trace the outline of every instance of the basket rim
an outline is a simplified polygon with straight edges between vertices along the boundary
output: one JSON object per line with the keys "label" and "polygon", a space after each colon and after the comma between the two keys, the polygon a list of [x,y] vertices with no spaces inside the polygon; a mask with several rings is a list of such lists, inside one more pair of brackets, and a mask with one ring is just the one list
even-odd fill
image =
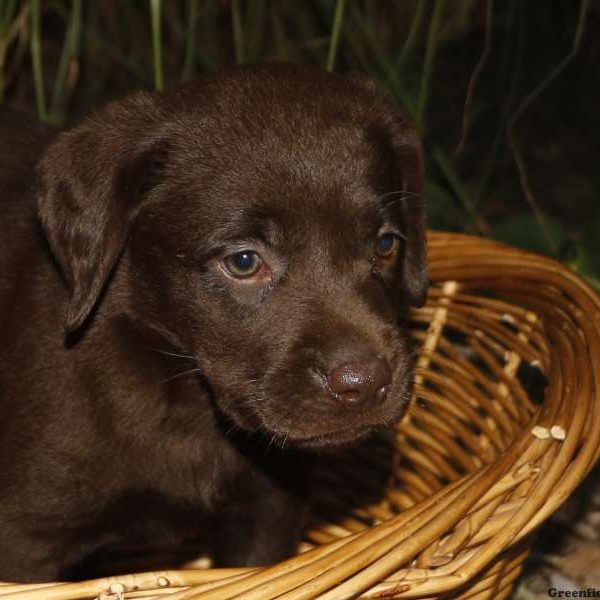
{"label": "basket rim", "polygon": [[[538,438],[525,427],[496,461],[468,474],[391,519],[360,532],[314,548],[278,564],[258,569],[171,570],[64,584],[0,584],[0,598],[30,600],[65,600],[98,595],[118,583],[125,589],[165,590],[165,580],[175,593],[165,596],[174,600],[183,598],[263,600],[267,598],[353,598],[367,591],[395,592],[393,597],[427,597],[459,588],[483,573],[497,557],[519,546],[568,496],[600,457],[600,296],[580,275],[550,258],[490,240],[463,234],[428,232],[429,269],[431,282],[442,287],[448,282],[457,282],[459,297],[476,298],[476,289],[491,289],[529,307],[522,311],[544,321],[549,359],[549,385],[545,402],[530,424],[548,430],[557,425],[566,432],[566,439]],[[531,483],[531,490],[495,535],[474,549],[459,549],[455,531],[473,526],[473,514],[493,506],[524,481]],[[453,556],[447,563],[427,570],[409,563],[425,549],[436,547],[433,552],[445,551]],[[436,288],[428,300],[427,309],[443,306],[447,296]],[[393,572],[399,585],[395,590],[382,582]]]}

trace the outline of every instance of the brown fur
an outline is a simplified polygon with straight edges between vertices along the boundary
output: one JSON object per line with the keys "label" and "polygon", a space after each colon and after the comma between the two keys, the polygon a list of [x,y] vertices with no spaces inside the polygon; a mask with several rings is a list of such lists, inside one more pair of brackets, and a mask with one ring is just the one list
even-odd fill
{"label": "brown fur", "polygon": [[[312,68],[277,65],[232,68],[161,93],[140,92],[103,109],[75,129],[59,134],[4,111],[0,118],[0,580],[29,581],[77,577],[97,553],[132,540],[178,542],[202,535],[219,565],[265,564],[293,553],[303,525],[304,494],[299,463],[315,450],[350,443],[398,420],[405,411],[411,380],[410,351],[398,319],[408,304],[422,304],[426,287],[421,158],[415,133],[387,98],[364,78],[331,75]],[[369,388],[358,403],[327,388],[338,365],[366,365],[379,360],[388,393],[375,401]],[[235,281],[223,273],[221,257],[249,246],[270,265],[266,281]],[[380,269],[373,261],[377,230],[389,222],[401,231],[400,255]]]}

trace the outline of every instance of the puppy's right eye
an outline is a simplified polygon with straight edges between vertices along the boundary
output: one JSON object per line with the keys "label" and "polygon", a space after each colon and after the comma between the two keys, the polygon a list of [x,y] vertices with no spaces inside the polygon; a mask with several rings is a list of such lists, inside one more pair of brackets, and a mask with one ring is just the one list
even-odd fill
{"label": "puppy's right eye", "polygon": [[265,265],[264,261],[256,252],[248,250],[243,250],[227,256],[221,262],[224,269],[231,277],[242,279],[248,278],[257,274]]}
{"label": "puppy's right eye", "polygon": [[398,237],[392,233],[384,233],[378,237],[376,245],[376,253],[378,257],[385,259],[394,256],[397,251],[398,247]]}

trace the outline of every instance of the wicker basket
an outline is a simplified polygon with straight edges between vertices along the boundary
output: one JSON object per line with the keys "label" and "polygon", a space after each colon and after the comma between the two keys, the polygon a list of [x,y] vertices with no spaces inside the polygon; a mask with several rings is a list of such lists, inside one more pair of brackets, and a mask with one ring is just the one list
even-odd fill
{"label": "wicker basket", "polygon": [[[600,298],[577,276],[553,260],[484,240],[461,235],[433,233],[429,239],[430,274],[434,284],[426,307],[413,313],[413,333],[420,342],[417,397],[395,435],[392,470],[383,496],[366,501],[358,500],[386,468],[382,465],[390,458],[382,444],[349,452],[334,469],[324,472],[316,509],[321,519],[307,535],[304,551],[288,561],[268,568],[219,570],[198,568],[138,574],[72,584],[0,585],[0,600],[61,600],[86,598],[235,599],[241,600],[375,598],[506,598],[519,574],[535,529],[569,496],[600,455]],[[545,376],[545,394],[538,394]],[[539,381],[531,386],[532,372]]]}

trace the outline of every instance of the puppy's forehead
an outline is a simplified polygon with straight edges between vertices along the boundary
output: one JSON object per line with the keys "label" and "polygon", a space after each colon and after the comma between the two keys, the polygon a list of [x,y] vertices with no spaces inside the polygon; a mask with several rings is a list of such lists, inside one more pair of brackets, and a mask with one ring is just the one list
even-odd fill
{"label": "puppy's forehead", "polygon": [[268,149],[251,139],[245,140],[245,151],[240,153],[234,162],[214,176],[205,190],[199,190],[197,198],[202,211],[216,233],[229,237],[260,237],[269,242],[302,240],[308,237],[323,236],[327,238],[348,237],[361,237],[376,228],[379,217],[379,194],[372,163],[378,159],[365,140],[350,143],[347,137],[334,132],[318,137],[304,134],[299,140],[282,140],[272,135]]}
{"label": "puppy's forehead", "polygon": [[318,239],[333,242],[344,240],[361,240],[373,233],[379,225],[380,214],[377,196],[369,189],[359,186],[350,186],[331,184],[322,187],[313,185],[308,182],[293,182],[271,181],[268,188],[247,186],[243,189],[232,190],[225,202],[213,202],[207,212],[199,206],[202,222],[201,227],[216,242],[230,240],[261,240],[272,246],[289,246],[298,249],[308,242]]}
{"label": "puppy's forehead", "polygon": [[295,243],[300,244],[306,240],[318,238],[333,241],[339,238],[362,238],[377,228],[379,221],[379,212],[376,194],[357,186],[331,185],[324,189],[315,187],[292,185],[271,195],[255,196],[239,210],[240,218],[230,223],[240,230],[246,227],[256,231],[257,236],[273,244]]}
{"label": "puppy's forehead", "polygon": [[170,181],[178,181],[173,195],[182,206],[177,210],[194,212],[201,228],[216,233],[237,230],[241,238],[247,229],[261,223],[266,231],[284,230],[287,235],[301,235],[311,229],[334,235],[360,234],[377,226],[379,196],[398,187],[394,172],[398,170],[381,136],[382,129],[378,116],[383,110],[373,93],[328,74],[310,70],[281,67],[274,70],[248,69],[234,71],[231,78],[216,78],[183,90],[179,106],[182,111],[177,118],[178,134],[171,146],[176,150],[171,156]]}

